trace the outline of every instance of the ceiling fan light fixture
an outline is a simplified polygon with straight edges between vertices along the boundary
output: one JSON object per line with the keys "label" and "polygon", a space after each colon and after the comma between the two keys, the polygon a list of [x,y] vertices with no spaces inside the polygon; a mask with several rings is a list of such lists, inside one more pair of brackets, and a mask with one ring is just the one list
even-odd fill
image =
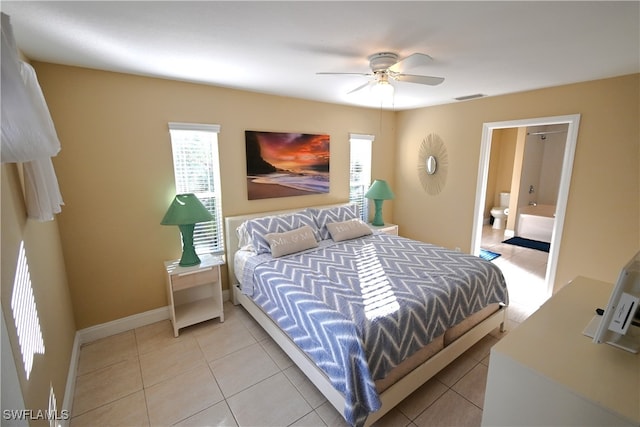
{"label": "ceiling fan light fixture", "polygon": [[391,82],[399,82],[412,83],[433,86],[439,85],[444,81],[444,77],[438,77],[410,74],[406,74],[405,71],[420,66],[430,63],[433,59],[429,55],[420,53],[414,53],[398,61],[398,54],[390,52],[379,52],[368,57],[371,73],[353,72],[321,72],[316,74],[360,75],[370,77],[374,77],[369,81],[351,90],[347,94],[353,93],[369,87],[371,95],[376,97],[381,103],[387,100],[393,102],[393,98],[395,89]]}
{"label": "ceiling fan light fixture", "polygon": [[386,78],[378,81],[372,86],[371,91],[372,95],[378,100],[382,102],[392,100],[395,92],[394,86],[390,84]]}

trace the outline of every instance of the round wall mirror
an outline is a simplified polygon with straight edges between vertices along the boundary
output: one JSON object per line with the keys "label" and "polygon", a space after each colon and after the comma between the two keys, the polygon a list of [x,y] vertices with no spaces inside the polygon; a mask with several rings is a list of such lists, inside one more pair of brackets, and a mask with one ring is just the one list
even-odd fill
{"label": "round wall mirror", "polygon": [[437,161],[435,157],[436,156],[431,155],[427,158],[426,163],[426,170],[427,174],[432,175],[436,172],[437,168]]}
{"label": "round wall mirror", "polygon": [[420,181],[425,191],[431,195],[436,195],[440,193],[444,187],[446,182],[449,161],[445,144],[441,137],[433,133],[423,139],[419,147],[417,168]]}

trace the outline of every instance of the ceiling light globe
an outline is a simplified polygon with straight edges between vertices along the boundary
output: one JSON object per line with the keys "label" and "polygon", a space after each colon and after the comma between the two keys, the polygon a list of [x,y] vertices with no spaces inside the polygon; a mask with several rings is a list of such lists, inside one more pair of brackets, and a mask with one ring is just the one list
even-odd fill
{"label": "ceiling light globe", "polygon": [[380,81],[373,86],[371,91],[374,97],[378,100],[382,102],[391,101],[394,95],[394,87],[387,81]]}

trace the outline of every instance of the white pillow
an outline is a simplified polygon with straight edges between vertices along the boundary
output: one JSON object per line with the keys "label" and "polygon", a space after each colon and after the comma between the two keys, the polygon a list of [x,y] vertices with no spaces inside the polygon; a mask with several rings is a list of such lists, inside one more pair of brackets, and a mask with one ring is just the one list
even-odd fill
{"label": "white pillow", "polygon": [[348,221],[327,223],[326,226],[333,240],[337,242],[373,234],[372,229],[365,223],[359,219],[352,219]]}
{"label": "white pillow", "polygon": [[310,226],[306,225],[297,229],[280,233],[268,233],[265,237],[268,242],[271,249],[271,253],[274,258],[294,253],[313,248],[318,247],[318,243],[315,236],[314,231]]}

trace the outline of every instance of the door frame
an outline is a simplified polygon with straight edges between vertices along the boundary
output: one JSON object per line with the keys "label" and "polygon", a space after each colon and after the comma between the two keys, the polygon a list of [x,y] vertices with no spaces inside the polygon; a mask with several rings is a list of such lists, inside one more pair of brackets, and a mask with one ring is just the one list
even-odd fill
{"label": "door frame", "polygon": [[561,124],[568,124],[567,137],[565,147],[556,208],[556,219],[553,230],[545,278],[546,290],[546,298],[550,297],[553,293],[560,247],[569,193],[580,118],[580,114],[557,116],[494,122],[487,122],[483,124],[482,138],[479,161],[473,229],[471,241],[471,253],[479,256],[482,236],[483,218],[486,195],[493,131],[499,129]]}

